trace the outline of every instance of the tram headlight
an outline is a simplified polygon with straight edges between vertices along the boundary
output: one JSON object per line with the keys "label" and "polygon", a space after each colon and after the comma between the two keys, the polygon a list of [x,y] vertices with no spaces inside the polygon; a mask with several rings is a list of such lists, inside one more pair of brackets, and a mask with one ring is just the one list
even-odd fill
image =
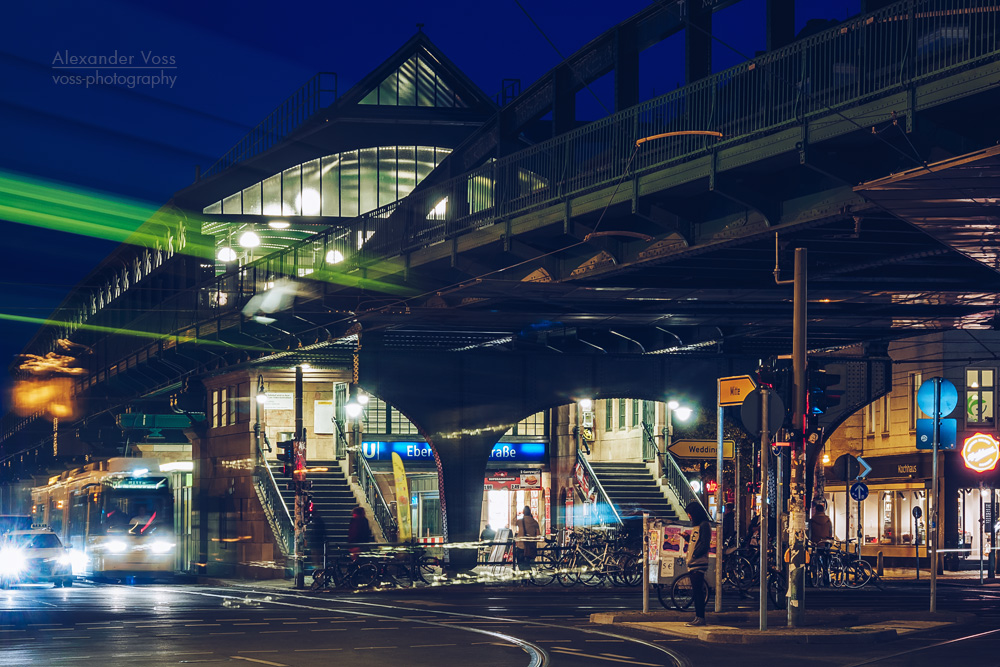
{"label": "tram headlight", "polygon": [[105,543],[105,546],[107,550],[113,553],[123,553],[128,547],[127,543],[122,540],[112,540]]}
{"label": "tram headlight", "polygon": [[0,549],[0,575],[9,576],[14,576],[25,570],[26,558],[22,550],[13,548]]}
{"label": "tram headlight", "polygon": [[168,541],[162,540],[156,540],[151,543],[150,547],[153,552],[159,554],[163,554],[168,552],[172,549],[174,545]]}

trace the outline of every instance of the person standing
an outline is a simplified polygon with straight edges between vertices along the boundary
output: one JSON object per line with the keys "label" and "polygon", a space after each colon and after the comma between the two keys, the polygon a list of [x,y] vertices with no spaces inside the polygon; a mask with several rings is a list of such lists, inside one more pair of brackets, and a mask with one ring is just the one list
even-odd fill
{"label": "person standing", "polygon": [[[515,544],[515,555],[520,557],[519,562],[530,564],[534,559],[537,553],[537,545],[534,538],[537,538],[540,532],[539,525],[535,519],[529,506],[524,506],[523,515],[516,523],[516,527],[518,539]],[[527,565],[521,565],[519,569],[526,569]]]}
{"label": "person standing", "polygon": [[708,567],[711,536],[711,523],[707,513],[700,503],[693,501],[685,507],[693,528],[687,547],[686,558],[687,567],[690,574],[696,617],[686,625],[690,626],[706,625],[705,612],[706,597],[702,592],[705,587],[705,574]]}
{"label": "person standing", "polygon": [[360,547],[354,545],[373,542],[374,539],[363,507],[357,505],[352,512],[352,516],[348,530],[348,544],[352,545],[349,550],[353,559],[357,559],[357,554],[361,551]]}

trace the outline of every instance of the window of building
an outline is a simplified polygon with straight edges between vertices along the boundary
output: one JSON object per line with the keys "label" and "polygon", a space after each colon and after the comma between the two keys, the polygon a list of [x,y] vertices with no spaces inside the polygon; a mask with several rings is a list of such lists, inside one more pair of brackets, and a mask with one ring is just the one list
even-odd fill
{"label": "window of building", "polygon": [[625,429],[626,425],[627,410],[626,407],[626,399],[622,398],[618,400],[618,429],[621,430]]}
{"label": "window of building", "polygon": [[606,399],[605,404],[605,429],[608,433],[612,430],[613,426],[613,399]]}
{"label": "window of building", "polygon": [[870,436],[874,435],[875,430],[875,401],[867,405],[864,412],[865,434]]}
{"label": "window of building", "polygon": [[444,79],[438,75],[429,59],[416,53],[360,101],[361,105],[461,108],[467,107],[466,103],[461,99]]}
{"label": "window of building", "polygon": [[401,435],[419,435],[418,431],[414,424],[404,415],[394,408],[390,406],[389,411],[389,427],[391,433]]}
{"label": "window of building", "polygon": [[880,412],[881,430],[882,434],[888,434],[890,430],[890,395],[884,395],[880,401]]}
{"label": "window of building", "polygon": [[922,382],[922,374],[919,372],[913,372],[908,374],[908,425],[911,432],[916,430],[917,419],[925,416],[919,409],[917,402],[917,393]]}
{"label": "window of building", "polygon": [[994,369],[966,369],[966,424],[989,425],[994,422]]}
{"label": "window of building", "polygon": [[639,427],[640,423],[641,406],[643,401],[636,399],[632,399],[632,419],[631,426],[634,428]]}
{"label": "window of building", "polygon": [[540,411],[519,422],[506,432],[505,435],[512,436],[545,436],[547,432],[547,411]]}
{"label": "window of building", "polygon": [[219,408],[220,412],[219,421],[220,426],[228,425],[230,423],[228,420],[229,411],[228,394],[228,388],[222,388],[219,393]]}
{"label": "window of building", "polygon": [[219,400],[219,390],[213,390],[211,403],[212,427],[215,428],[219,426],[220,411],[218,406]]}

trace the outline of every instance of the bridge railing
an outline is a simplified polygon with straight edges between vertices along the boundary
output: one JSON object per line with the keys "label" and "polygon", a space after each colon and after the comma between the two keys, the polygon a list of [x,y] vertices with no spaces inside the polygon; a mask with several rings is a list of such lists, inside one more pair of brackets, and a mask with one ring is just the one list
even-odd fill
{"label": "bridge railing", "polygon": [[[289,276],[326,269],[327,252],[335,249],[344,259],[342,268],[354,268],[377,260],[425,247],[619,181],[626,172],[632,177],[801,123],[808,117],[841,113],[850,107],[982,61],[998,53],[997,33],[999,8],[974,0],[904,0],[757,58],[532,147],[491,162],[451,180],[420,187],[406,199],[375,210],[264,259],[272,273]],[[724,137],[680,136],[648,142],[636,150],[636,139],[681,130],[712,130],[722,132]]]}
{"label": "bridge railing", "polygon": [[260,123],[248,132],[239,142],[202,174],[203,178],[223,171],[233,165],[246,160],[269,149],[300,127],[317,112],[337,98],[337,74],[330,72],[319,72],[282,103]]}

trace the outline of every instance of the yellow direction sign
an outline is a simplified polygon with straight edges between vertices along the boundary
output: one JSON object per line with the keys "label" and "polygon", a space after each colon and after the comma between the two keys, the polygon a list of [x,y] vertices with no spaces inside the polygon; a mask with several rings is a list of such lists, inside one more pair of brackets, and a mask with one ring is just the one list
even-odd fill
{"label": "yellow direction sign", "polygon": [[740,405],[746,396],[757,387],[750,375],[743,375],[741,376],[726,377],[719,379],[719,406],[725,406]]}
{"label": "yellow direction sign", "polygon": [[[669,452],[675,456],[683,458],[692,458],[717,459],[717,441],[713,440],[677,440],[672,443],[668,449]],[[728,459],[734,458],[734,441],[730,440],[723,440],[723,458]]]}

